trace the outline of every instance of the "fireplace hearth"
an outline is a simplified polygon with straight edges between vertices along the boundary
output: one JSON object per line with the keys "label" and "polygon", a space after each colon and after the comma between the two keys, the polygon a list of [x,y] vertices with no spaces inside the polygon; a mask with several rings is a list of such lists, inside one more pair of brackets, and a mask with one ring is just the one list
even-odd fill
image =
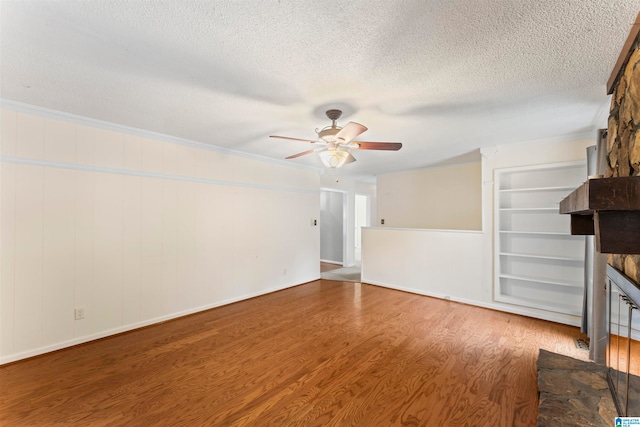
{"label": "fireplace hearth", "polygon": [[538,415],[538,427],[578,426],[582,427],[593,426],[613,427],[613,423],[617,413],[608,387],[606,370],[605,366],[593,362],[580,360],[540,349],[537,365],[538,371],[539,404]]}

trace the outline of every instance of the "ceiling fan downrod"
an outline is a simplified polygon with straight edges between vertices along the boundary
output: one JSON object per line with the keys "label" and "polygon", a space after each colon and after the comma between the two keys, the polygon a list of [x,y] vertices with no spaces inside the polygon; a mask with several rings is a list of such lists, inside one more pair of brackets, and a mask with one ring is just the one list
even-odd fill
{"label": "ceiling fan downrod", "polygon": [[326,110],[326,114],[329,119],[332,120],[332,127],[335,128],[336,126],[336,121],[341,117],[342,113],[342,111],[337,109]]}

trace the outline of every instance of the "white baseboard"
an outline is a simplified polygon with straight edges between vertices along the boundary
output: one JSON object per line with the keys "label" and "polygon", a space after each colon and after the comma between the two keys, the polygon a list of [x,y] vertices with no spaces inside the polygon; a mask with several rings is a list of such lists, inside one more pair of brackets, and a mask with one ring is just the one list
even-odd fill
{"label": "white baseboard", "polygon": [[103,338],[159,323],[204,311],[248,299],[300,285],[298,284],[291,285],[269,288],[262,291],[244,295],[237,297],[228,299],[211,304],[201,306],[186,310],[165,315],[107,330],[101,332],[72,339],[22,352],[0,357],[0,365],[15,362],[24,359],[55,351]]}
{"label": "white baseboard", "polygon": [[[269,288],[262,291],[244,295],[191,309],[165,315],[93,334],[80,337],[31,350],[6,356],[0,358],[0,365],[14,362],[24,359],[55,351],[144,327],[204,311],[229,304],[271,293],[300,285],[299,284]],[[520,307],[514,307],[504,304],[495,304],[462,298],[452,297],[442,294],[376,281],[369,280],[363,277],[361,282],[387,288],[466,304],[554,322],[574,326],[580,326],[580,319],[574,316],[573,320],[559,314],[533,311]],[[330,261],[322,261],[334,263]]]}
{"label": "white baseboard", "polygon": [[520,315],[572,326],[580,326],[581,322],[580,318],[576,316],[564,315],[560,313],[547,312],[527,309],[526,307],[517,306],[501,303],[491,303],[430,292],[419,289],[405,287],[383,282],[369,280],[364,276],[361,283],[365,283],[388,288],[407,292],[466,304],[494,310]]}

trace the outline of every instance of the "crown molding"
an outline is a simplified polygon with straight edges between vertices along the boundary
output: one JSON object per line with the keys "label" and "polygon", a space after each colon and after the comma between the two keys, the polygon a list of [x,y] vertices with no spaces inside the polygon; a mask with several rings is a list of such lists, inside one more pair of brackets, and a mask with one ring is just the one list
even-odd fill
{"label": "crown molding", "polygon": [[92,127],[158,140],[175,144],[204,150],[213,151],[274,164],[285,167],[296,169],[309,171],[321,174],[325,173],[325,169],[310,166],[302,165],[268,157],[239,151],[204,143],[155,132],[91,118],[74,114],[59,111],[6,99],[0,98],[0,108],[6,109],[18,112],[35,115],[56,120],[60,120]]}

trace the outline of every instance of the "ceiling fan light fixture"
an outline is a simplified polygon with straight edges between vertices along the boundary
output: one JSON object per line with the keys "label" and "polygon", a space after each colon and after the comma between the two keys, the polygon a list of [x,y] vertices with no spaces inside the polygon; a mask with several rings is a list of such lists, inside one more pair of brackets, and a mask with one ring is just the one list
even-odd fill
{"label": "ceiling fan light fixture", "polygon": [[318,153],[321,160],[326,167],[333,169],[339,168],[344,165],[347,160],[349,156],[349,152],[345,150],[335,149],[327,149],[329,150],[322,151]]}
{"label": "ceiling fan light fixture", "polygon": [[319,138],[325,142],[328,143],[333,143],[337,140],[336,135],[341,129],[342,128],[335,126],[331,126],[333,127],[327,127],[318,132],[317,133]]}

